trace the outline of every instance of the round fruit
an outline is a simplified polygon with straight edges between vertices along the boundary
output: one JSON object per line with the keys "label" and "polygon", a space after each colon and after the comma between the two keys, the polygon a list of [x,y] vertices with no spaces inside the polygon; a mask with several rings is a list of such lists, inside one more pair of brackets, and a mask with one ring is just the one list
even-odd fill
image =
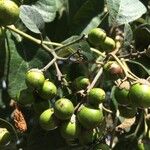
{"label": "round fruit", "polygon": [[38,90],[42,88],[44,83],[45,79],[43,72],[38,69],[32,69],[30,70],[26,73],[26,75],[25,80],[28,87],[32,89],[37,89]]}
{"label": "round fruit", "polygon": [[76,119],[75,115],[74,114],[71,118],[71,120],[67,122],[62,123],[61,127],[60,128],[60,132],[62,137],[68,139],[70,139],[77,138],[80,132],[80,128],[79,124]]}
{"label": "round fruit", "polygon": [[14,24],[19,18],[20,9],[19,8],[16,3],[10,0],[0,0],[0,25],[3,26]]}
{"label": "round fruit", "polygon": [[93,143],[96,138],[96,130],[95,129],[85,130],[87,129],[82,129],[78,137],[79,141],[79,142],[81,145],[85,145]]}
{"label": "round fruit", "polygon": [[149,141],[140,141],[138,144],[138,150],[149,150],[150,148]]}
{"label": "round fruit", "polygon": [[123,106],[119,105],[118,108],[120,113],[120,117],[121,116],[125,118],[132,118],[136,115],[137,111],[137,108],[135,107],[131,107]]}
{"label": "round fruit", "polygon": [[39,115],[44,111],[51,107],[50,102],[49,101],[41,100],[33,103],[33,108],[36,114]]}
{"label": "round fruit", "polygon": [[40,115],[39,119],[39,123],[42,129],[46,130],[47,131],[52,130],[58,127],[57,126],[58,123],[54,115],[54,110],[52,109],[48,109],[46,110]]}
{"label": "round fruit", "polygon": [[119,64],[115,61],[111,61],[107,62],[104,66],[104,71],[106,78],[110,79],[111,80],[115,80],[119,78],[124,76],[123,71],[123,70]]}
{"label": "round fruit", "polygon": [[131,103],[129,100],[128,95],[130,87],[130,83],[127,81],[124,82],[119,85],[119,87],[116,87],[114,93],[115,98],[118,103],[122,105],[130,105]]}
{"label": "round fruit", "polygon": [[29,91],[29,89],[23,89],[25,90],[21,90],[20,93],[17,94],[17,102],[23,105],[27,105],[32,104],[35,100],[34,96],[33,95],[32,91]]}
{"label": "round fruit", "polygon": [[90,83],[89,79],[84,76],[80,76],[76,78],[75,81],[75,85],[77,90],[80,90],[88,88],[87,87]]}
{"label": "round fruit", "polygon": [[100,45],[103,50],[107,52],[110,52],[114,50],[115,46],[115,42],[112,38],[108,37],[106,37],[103,43],[100,44],[102,45]]}
{"label": "round fruit", "polygon": [[129,94],[128,95],[130,100],[134,106],[148,108],[146,107],[150,107],[150,84],[147,82],[143,83],[145,82],[141,83],[136,83],[132,85],[129,91]]}
{"label": "round fruit", "polygon": [[3,146],[9,143],[11,139],[10,132],[5,128],[0,128],[0,146]]}
{"label": "round fruit", "polygon": [[104,90],[100,88],[93,88],[89,91],[88,95],[88,99],[89,103],[90,104],[94,106],[98,106],[99,104],[104,102],[105,100],[106,95]]}
{"label": "round fruit", "polygon": [[55,96],[57,92],[57,88],[56,87],[53,83],[48,80],[45,80],[42,88],[39,92],[40,97],[47,100],[50,99],[51,99]]}
{"label": "round fruit", "polygon": [[91,106],[88,106],[82,105],[79,109],[77,113],[77,117],[81,125],[85,128],[90,129],[94,128],[98,126],[102,123],[104,118],[103,115],[102,111],[99,109],[95,109]]}
{"label": "round fruit", "polygon": [[54,105],[54,115],[58,118],[62,120],[65,120],[70,119],[74,112],[74,108],[73,104],[70,100],[65,98],[60,98],[62,99],[57,100]]}
{"label": "round fruit", "polygon": [[88,34],[88,40],[93,46],[97,46],[101,44],[103,41],[104,43],[105,37],[106,39],[106,35],[105,31],[100,28],[95,28],[91,30]]}

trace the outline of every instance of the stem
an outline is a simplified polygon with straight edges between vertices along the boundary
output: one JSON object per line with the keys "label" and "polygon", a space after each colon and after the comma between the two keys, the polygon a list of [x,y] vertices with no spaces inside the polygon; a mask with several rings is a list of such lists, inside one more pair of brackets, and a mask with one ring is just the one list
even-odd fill
{"label": "stem", "polygon": [[102,109],[107,112],[112,114],[113,112],[112,111],[108,109],[102,104]]}
{"label": "stem", "polygon": [[67,89],[69,94],[71,94],[71,91],[68,87],[68,82],[67,81],[63,76],[59,68],[57,62],[56,64],[56,60],[54,63],[56,70],[58,78],[59,81],[63,81]]}
{"label": "stem", "polygon": [[57,59],[55,56],[46,66],[41,69],[41,71],[45,72],[53,63],[54,65],[54,63]]}
{"label": "stem", "polygon": [[119,111],[117,110],[115,117],[113,130],[112,133],[110,144],[110,148],[112,148],[115,135],[115,131],[117,130],[115,130],[118,123],[118,121]]}
{"label": "stem", "polygon": [[[16,33],[29,40],[39,45],[41,45],[41,40],[33,37],[18,29],[13,26],[6,26],[6,28]],[[48,45],[58,46],[62,46],[62,44],[54,42],[47,41],[43,41],[43,44]]]}
{"label": "stem", "polygon": [[98,80],[102,74],[103,72],[103,68],[101,67],[95,77],[92,82],[87,88],[87,92],[89,92],[95,85]]}
{"label": "stem", "polygon": [[94,48],[90,48],[91,51],[96,53],[101,56],[105,58],[107,56],[105,54]]}
{"label": "stem", "polygon": [[65,48],[69,46],[82,40],[85,36],[84,33],[82,36],[77,39],[66,44],[61,46],[62,47],[59,47],[55,48],[55,50],[56,52],[60,50],[61,49]]}

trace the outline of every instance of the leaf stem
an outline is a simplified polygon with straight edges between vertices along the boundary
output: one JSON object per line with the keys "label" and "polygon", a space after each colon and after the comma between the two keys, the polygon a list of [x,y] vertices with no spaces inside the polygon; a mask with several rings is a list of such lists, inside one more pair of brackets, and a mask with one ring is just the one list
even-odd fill
{"label": "leaf stem", "polygon": [[[18,29],[11,25],[12,26],[6,26],[6,28],[16,33],[29,40],[39,45],[41,45],[41,40],[33,37],[26,33]],[[58,46],[62,46],[62,44],[54,42],[48,41],[43,41],[43,44],[48,45]]]}

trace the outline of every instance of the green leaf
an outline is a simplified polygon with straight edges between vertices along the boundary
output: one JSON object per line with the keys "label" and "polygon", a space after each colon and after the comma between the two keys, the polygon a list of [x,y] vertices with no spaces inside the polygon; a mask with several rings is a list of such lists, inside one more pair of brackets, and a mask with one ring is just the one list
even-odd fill
{"label": "green leaf", "polygon": [[32,68],[40,68],[44,66],[49,60],[50,62],[50,58],[48,54],[48,53],[34,45],[29,43],[25,43],[25,41],[21,42],[20,43],[15,41],[10,32],[7,32],[7,39],[6,48],[8,52],[9,50],[10,56],[9,62],[8,83],[8,91],[11,98],[15,98],[18,92],[26,87],[25,80],[25,74],[27,71],[28,70]]}
{"label": "green leaf", "polygon": [[129,24],[125,24],[124,29],[124,35],[125,33],[124,38],[124,46],[126,47],[130,45],[133,39],[133,33],[130,25]]}
{"label": "green leaf", "polygon": [[[90,47],[87,41],[83,39],[84,40],[80,40],[80,41],[73,44],[69,46],[66,46],[68,47],[62,49],[57,52],[58,56],[65,57],[67,57],[75,53],[79,50],[80,54],[83,55],[84,58],[89,60],[90,61],[94,59],[94,56],[91,50],[90,51]],[[64,44],[65,44],[73,41],[78,39],[79,38],[81,37],[79,36],[73,36],[71,37],[61,43]],[[77,54],[73,55],[73,56],[75,59],[80,57],[77,55],[79,54],[75,55]]]}
{"label": "green leaf", "polygon": [[138,0],[107,0],[107,4],[109,13],[109,24],[112,25],[117,26],[115,25],[120,25],[128,23],[133,21],[139,18],[145,13],[146,13],[146,7]]}
{"label": "green leaf", "polygon": [[20,18],[25,25],[28,29],[35,33],[42,33],[40,32],[44,29],[45,25],[44,21],[42,17],[38,11],[30,6],[26,5],[22,5],[20,8],[21,12],[20,13]]}
{"label": "green leaf", "polygon": [[75,33],[80,34],[87,33],[93,28],[97,27],[101,22],[100,15],[101,17],[104,7],[104,2],[103,0],[99,1],[101,0],[87,0],[78,10],[74,16],[72,22],[72,32]]}
{"label": "green leaf", "polygon": [[[138,71],[142,74],[145,74],[149,76],[150,76],[150,63],[148,58],[141,58],[137,60],[128,60],[127,62],[135,66],[132,67],[136,70],[135,71],[139,72]],[[140,73],[136,74],[139,75],[139,74]]]}
{"label": "green leaf", "polygon": [[52,22],[55,18],[57,9],[56,6],[56,1],[54,0],[39,0],[33,4],[32,7],[36,9],[42,16],[45,22]]}

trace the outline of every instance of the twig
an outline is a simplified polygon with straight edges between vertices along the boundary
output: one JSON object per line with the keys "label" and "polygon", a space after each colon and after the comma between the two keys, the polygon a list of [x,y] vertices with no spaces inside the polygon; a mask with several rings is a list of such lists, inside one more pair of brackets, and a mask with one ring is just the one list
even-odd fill
{"label": "twig", "polygon": [[98,80],[102,74],[103,72],[103,68],[101,66],[98,72],[90,85],[88,86],[86,92],[87,90],[87,93],[93,88]]}
{"label": "twig", "polygon": [[91,51],[96,53],[104,58],[106,57],[106,55],[98,50],[94,48],[91,47],[90,49]]}
{"label": "twig", "polygon": [[58,47],[54,49],[55,51],[56,52],[60,50],[61,49],[65,48],[69,46],[82,40],[85,36],[84,33],[82,36],[75,40],[63,45],[60,47]]}
{"label": "twig", "polygon": [[48,64],[41,69],[41,71],[45,72],[53,63],[54,65],[54,63],[57,59],[55,56]]}
{"label": "twig", "polygon": [[[6,28],[20,35],[25,38],[30,40],[31,41],[32,41],[37,44],[40,45],[41,44],[41,40],[33,37],[22,31],[18,29],[11,25],[12,26],[6,26]],[[58,46],[62,46],[62,44],[54,42],[48,41],[43,41],[43,44],[48,45]]]}

